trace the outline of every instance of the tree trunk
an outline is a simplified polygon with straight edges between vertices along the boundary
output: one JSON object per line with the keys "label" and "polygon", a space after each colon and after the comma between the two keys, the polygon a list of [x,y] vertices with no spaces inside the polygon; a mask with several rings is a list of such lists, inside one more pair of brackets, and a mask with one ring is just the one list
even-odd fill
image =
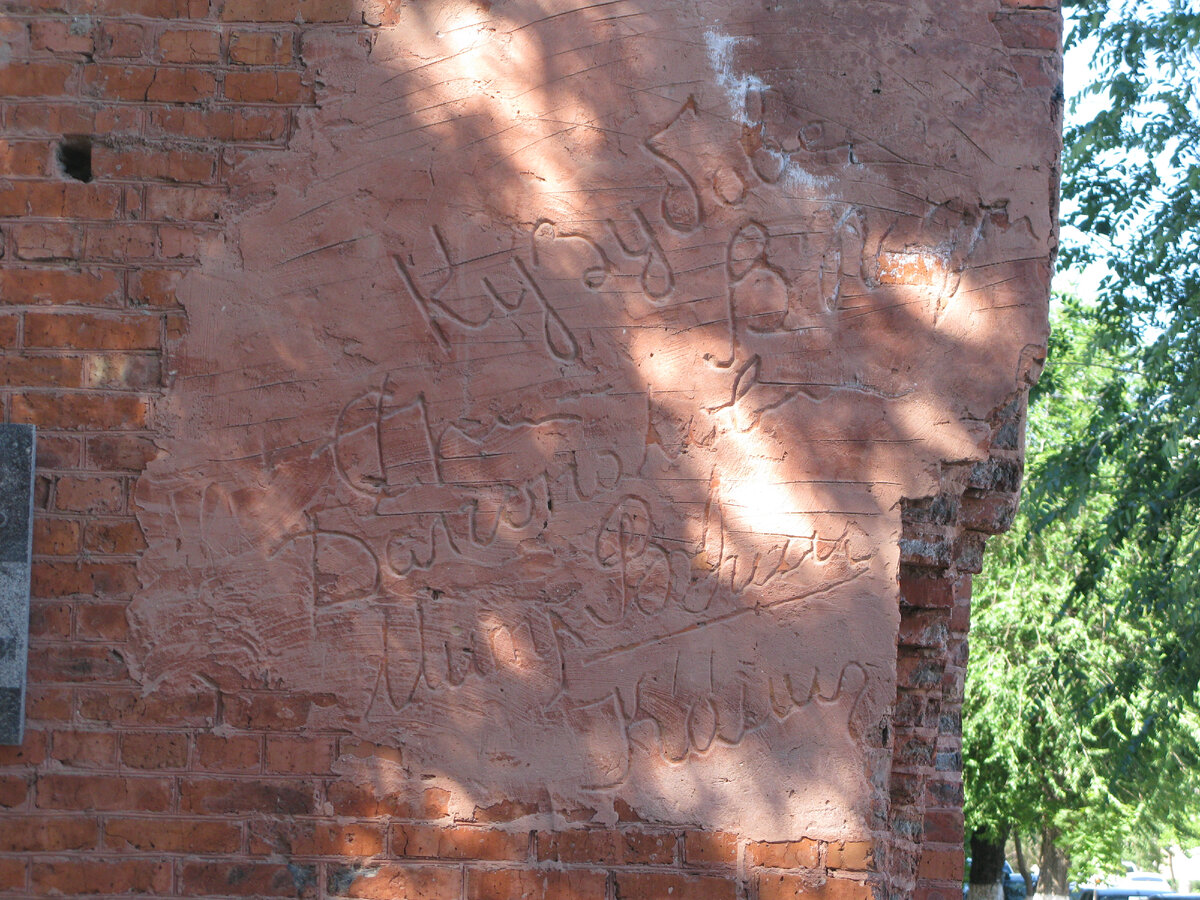
{"label": "tree trunk", "polygon": [[970,837],[970,850],[971,860],[967,900],[1003,900],[1003,868],[1007,830],[998,834],[990,834],[977,830]]}
{"label": "tree trunk", "polygon": [[1039,891],[1045,894],[1068,895],[1068,860],[1056,845],[1057,831],[1050,830],[1042,832],[1039,884]]}
{"label": "tree trunk", "polygon": [[1022,845],[1018,831],[1013,833],[1018,869],[1025,884],[1026,892],[1026,897],[1033,897],[1035,891],[1035,887],[1032,875],[1027,865]]}

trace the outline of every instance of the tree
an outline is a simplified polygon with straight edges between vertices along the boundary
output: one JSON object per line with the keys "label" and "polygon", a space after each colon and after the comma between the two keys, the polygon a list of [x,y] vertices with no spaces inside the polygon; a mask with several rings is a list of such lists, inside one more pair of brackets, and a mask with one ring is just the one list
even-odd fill
{"label": "tree", "polygon": [[1109,270],[1094,302],[1062,301],[1048,369],[1031,399],[1030,452],[1023,513],[1010,536],[994,543],[976,593],[964,733],[969,825],[978,840],[1036,839],[1047,888],[1063,890],[1067,858],[1076,872],[1112,867],[1125,855],[1188,832],[1197,810],[1197,719],[1200,643],[1200,321],[1200,106],[1198,98],[1200,15],[1190,3],[1125,0],[1066,0],[1072,23],[1068,45],[1092,48],[1094,81],[1086,93],[1100,108],[1088,116],[1079,105],[1065,141],[1063,263],[1069,268],[1104,262]]}

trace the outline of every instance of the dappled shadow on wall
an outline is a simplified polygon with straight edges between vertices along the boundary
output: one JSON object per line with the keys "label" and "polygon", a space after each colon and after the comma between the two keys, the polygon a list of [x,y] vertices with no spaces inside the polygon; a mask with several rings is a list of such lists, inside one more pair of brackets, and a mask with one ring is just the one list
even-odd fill
{"label": "dappled shadow on wall", "polygon": [[[882,725],[895,693],[899,499],[935,493],[939,463],[986,456],[990,415],[1019,393],[1027,346],[1044,338],[1049,173],[1019,169],[1003,148],[1041,141],[986,14],[945,3],[945,38],[930,38],[911,5],[813,3],[787,13],[731,2],[716,19],[676,4],[621,0],[573,11],[520,0],[485,7],[416,4],[368,37],[331,31],[305,45],[323,97],[285,152],[255,157],[236,170],[233,222],[181,288],[190,327],[174,354],[175,384],[157,412],[164,452],[138,484],[139,517],[149,540],[133,615],[146,689],[183,691],[199,676],[225,690],[285,691],[316,698],[307,725],[400,748],[402,762],[350,775],[446,790],[460,812],[516,797],[559,821],[614,818],[622,803],[650,818],[737,830],[748,837],[856,839],[879,827]],[[942,62],[919,85],[903,77],[914,52]],[[985,106],[1004,141],[957,125]]]}

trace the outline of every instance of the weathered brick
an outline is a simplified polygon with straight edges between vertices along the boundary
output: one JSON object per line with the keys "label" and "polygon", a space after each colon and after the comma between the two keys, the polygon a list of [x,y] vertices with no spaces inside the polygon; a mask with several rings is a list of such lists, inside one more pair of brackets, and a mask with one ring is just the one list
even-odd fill
{"label": "weathered brick", "polygon": [[45,862],[33,861],[31,872],[31,882],[35,890],[42,894],[59,893],[70,895],[103,894],[163,894],[171,888],[171,865],[163,861],[117,859],[111,860],[84,859],[78,860]]}
{"label": "weathered brick", "polygon": [[867,870],[873,864],[873,848],[871,843],[862,841],[850,842],[839,842],[830,842],[826,849],[826,866],[830,868],[858,870]]}
{"label": "weathered brick", "polygon": [[47,685],[51,683],[120,682],[128,679],[129,671],[123,656],[113,648],[99,646],[48,644],[31,653],[28,668],[30,680]]}
{"label": "weathered brick", "polygon": [[614,874],[615,900],[657,900],[668,897],[672,900],[735,900],[737,889],[735,879],[708,875],[692,875],[631,871],[620,871]]}
{"label": "weathered brick", "polygon": [[117,735],[109,732],[85,731],[64,731],[52,732],[50,758],[68,767],[79,768],[114,768],[117,760],[118,744]]}
{"label": "weathered brick", "polygon": [[391,851],[395,856],[449,859],[517,860],[526,858],[529,846],[529,834],[524,832],[515,833],[494,829],[466,826],[442,827],[428,825],[407,824],[393,826]]}
{"label": "weathered brick", "polygon": [[747,850],[747,862],[751,865],[778,868],[807,868],[816,867],[819,862],[819,845],[816,841],[806,838],[795,841],[773,842],[757,842],[749,844]]}
{"label": "weathered brick", "polygon": [[253,71],[231,71],[226,75],[224,83],[225,98],[230,101],[252,103],[306,104],[314,103],[314,95],[311,87],[304,84],[300,73],[292,71],[257,70]]}
{"label": "weathered brick", "polygon": [[88,602],[79,604],[76,611],[77,629],[77,637],[81,640],[93,640],[113,642],[123,642],[128,638],[127,603]]}
{"label": "weathered brick", "polygon": [[297,738],[285,737],[268,737],[266,744],[266,771],[273,773],[288,774],[310,774],[329,772],[333,759],[333,739],[326,737]]}
{"label": "weathered brick", "polygon": [[55,480],[55,508],[62,512],[72,512],[90,514],[117,514],[123,511],[126,488],[123,478],[108,476],[72,476],[64,475]]}
{"label": "weathered brick", "polygon": [[326,793],[336,815],[372,818],[382,816],[388,816],[406,819],[421,819],[430,820],[442,818],[448,815],[449,792],[439,788],[419,788],[392,790],[373,784],[358,784],[348,781],[336,781],[328,786]]}
{"label": "weathered brick", "polygon": [[102,689],[80,690],[77,705],[79,715],[85,720],[143,727],[158,725],[177,727],[188,725],[204,727],[210,726],[216,714],[216,697],[212,694],[143,694],[140,689],[122,689],[107,687]]}
{"label": "weathered brick", "polygon": [[38,561],[32,567],[31,592],[34,597],[47,598],[70,596],[75,594],[111,597],[130,597],[138,586],[136,565],[131,563],[81,563]]}
{"label": "weathered brick", "polygon": [[292,38],[290,34],[280,32],[236,31],[230,35],[229,50],[231,63],[246,65],[281,66],[288,65],[292,60]]}
{"label": "weathered brick", "polygon": [[36,805],[39,809],[132,811],[163,812],[169,808],[171,800],[171,781],[165,778],[101,775],[47,774],[38,778],[36,792]]}
{"label": "weathered brick", "polygon": [[261,764],[261,752],[262,738],[255,736],[226,736],[210,734],[199,734],[195,736],[196,752],[196,768],[203,770],[232,773],[257,771]]}
{"label": "weathered brick", "polygon": [[168,62],[190,64],[213,63],[220,61],[220,33],[214,30],[204,29],[173,29],[165,29],[160,35],[158,41],[159,54],[163,61]]}
{"label": "weathered brick", "polygon": [[[40,269],[10,268],[0,270],[0,302],[27,305],[39,304],[113,306],[120,302],[123,287],[121,278],[111,270],[99,269]],[[83,188],[92,188],[92,185],[79,185]]]}
{"label": "weathered brick", "polygon": [[128,733],[123,735],[121,741],[121,761],[126,767],[138,769],[176,769],[185,767],[188,759],[188,740],[186,734],[165,732],[157,733]]}
{"label": "weathered brick", "polygon": [[686,864],[692,866],[731,866],[737,864],[739,844],[738,835],[725,832],[706,832],[688,831],[684,837],[684,859]]}
{"label": "weathered brick", "polygon": [[99,554],[127,555],[137,553],[146,547],[146,542],[141,528],[135,520],[107,521],[88,521],[83,534],[83,548],[89,552]]}
{"label": "weathered brick", "polygon": [[237,823],[206,818],[168,819],[158,818],[109,817],[104,822],[104,842],[107,849],[125,852],[137,851],[142,852],[199,854],[236,853],[241,846],[241,826]]}
{"label": "weathered brick", "polygon": [[179,883],[181,892],[187,896],[206,895],[305,898],[317,896],[317,868],[313,865],[216,861],[212,862],[186,862],[181,865]]}
{"label": "weathered brick", "polygon": [[81,387],[84,383],[84,360],[76,357],[45,357],[6,355],[0,357],[0,386],[11,387]]}
{"label": "weathered brick", "polygon": [[470,869],[467,873],[467,900],[590,900],[604,900],[606,889],[606,877],[604,872],[582,870],[562,871],[529,869],[509,870],[486,870]]}
{"label": "weathered brick", "polygon": [[183,780],[180,791],[180,807],[184,812],[214,814],[256,813],[286,815],[306,815],[315,812],[315,798],[312,785],[298,781],[194,777]]}
{"label": "weathered brick", "polygon": [[95,849],[99,840],[99,829],[94,817],[76,817],[4,814],[3,826],[0,830],[0,852],[53,852]]}
{"label": "weathered brick", "polygon": [[649,833],[637,830],[576,829],[556,832],[539,832],[536,837],[538,859],[571,863],[594,863],[600,865],[648,864],[670,865],[676,861],[676,836],[670,833]]}
{"label": "weathered brick", "polygon": [[261,855],[281,854],[286,857],[299,856],[346,856],[359,857],[374,856],[383,852],[385,844],[384,826],[380,824],[348,824],[317,822],[302,822],[291,819],[253,819],[249,827],[249,847],[251,853]]}
{"label": "weathered brick", "polygon": [[30,22],[30,41],[33,49],[58,54],[72,54],[89,55],[93,53],[95,46],[94,34],[89,22],[76,20],[67,21],[55,20],[41,20]]}
{"label": "weathered brick", "polygon": [[873,900],[874,896],[868,885],[853,881],[841,879],[829,879],[822,882],[813,882],[801,876],[762,873],[757,880],[758,896],[759,900]]}
{"label": "weathered brick", "polygon": [[461,896],[463,873],[461,867],[422,865],[365,865],[344,863],[330,866],[328,878],[328,891],[332,896],[351,898],[355,900],[394,900],[399,897],[408,900],[444,900]]}
{"label": "weathered brick", "polygon": [[63,62],[12,62],[0,67],[0,96],[11,97],[55,97],[67,94],[66,86],[75,71],[75,65]]}

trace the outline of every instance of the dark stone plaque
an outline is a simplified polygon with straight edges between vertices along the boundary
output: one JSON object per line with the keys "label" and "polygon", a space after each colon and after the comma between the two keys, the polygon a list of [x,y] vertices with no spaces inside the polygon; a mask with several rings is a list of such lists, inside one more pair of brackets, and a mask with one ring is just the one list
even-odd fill
{"label": "dark stone plaque", "polygon": [[28,645],[30,574],[32,543],[32,514],[35,431],[34,426],[3,424],[0,428],[0,744],[19,744],[23,737],[23,717]]}

